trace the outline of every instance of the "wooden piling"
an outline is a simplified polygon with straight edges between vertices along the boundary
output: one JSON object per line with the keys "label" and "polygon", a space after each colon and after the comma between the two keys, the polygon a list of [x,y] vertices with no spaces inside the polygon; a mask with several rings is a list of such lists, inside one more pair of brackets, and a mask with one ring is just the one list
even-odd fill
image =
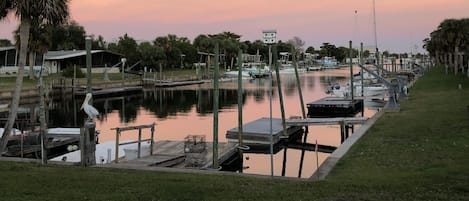
{"label": "wooden piling", "polygon": [[218,161],[218,117],[219,97],[219,79],[218,81],[219,73],[219,45],[217,42],[215,45],[215,56],[214,77],[214,90],[213,103],[214,101],[213,110],[213,149],[212,168],[217,169],[218,169],[219,166]]}
{"label": "wooden piling", "polygon": [[238,53],[238,101],[238,143],[239,149],[238,147],[239,156],[241,161],[240,165],[239,172],[243,173],[243,101],[243,97],[242,76],[242,50],[239,50]]}
{"label": "wooden piling", "polygon": [[[296,80],[298,92],[299,93],[300,103],[302,114],[303,119],[306,118],[305,106],[303,98],[300,80],[299,78],[297,62],[296,57],[296,51],[293,47],[291,52],[292,54],[293,65],[295,70],[295,72]],[[303,165],[304,160],[305,150],[302,150],[301,155],[299,167],[298,176],[300,179],[301,177]],[[303,143],[306,143],[307,141],[308,130],[308,126],[305,126],[305,132],[303,136]]]}

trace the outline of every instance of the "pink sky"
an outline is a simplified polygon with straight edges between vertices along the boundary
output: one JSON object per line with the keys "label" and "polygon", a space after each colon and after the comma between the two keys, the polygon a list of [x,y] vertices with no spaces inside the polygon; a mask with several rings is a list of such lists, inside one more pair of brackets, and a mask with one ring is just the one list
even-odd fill
{"label": "pink sky", "polygon": [[[243,36],[242,40],[253,40],[262,38],[261,33],[263,29],[277,29],[279,39],[285,41],[295,36],[302,38],[306,42],[306,46],[313,45],[317,50],[322,42],[329,42],[337,45],[348,46],[348,41],[364,42],[365,46],[374,46],[372,10],[372,0],[330,0],[326,1],[296,0],[292,1],[278,0],[246,0],[226,1],[202,0],[72,0],[70,6],[72,19],[76,21],[86,29],[89,34],[102,35],[108,41],[112,41],[126,33],[138,40],[152,40],[158,36],[174,34],[192,39],[200,34],[211,34],[226,31],[234,32]],[[406,52],[415,51],[416,46],[420,52],[421,42],[445,18],[459,18],[468,17],[469,0],[376,0],[378,44],[381,50],[389,50],[395,52]],[[13,16],[0,22],[0,38],[11,38],[11,32],[18,25]],[[358,13],[354,14],[355,9]]]}

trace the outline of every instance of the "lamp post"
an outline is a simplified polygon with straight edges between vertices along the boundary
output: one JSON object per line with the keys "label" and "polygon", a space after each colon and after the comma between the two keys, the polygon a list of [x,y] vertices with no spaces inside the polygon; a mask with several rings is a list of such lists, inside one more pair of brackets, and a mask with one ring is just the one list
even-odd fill
{"label": "lamp post", "polygon": [[185,68],[184,67],[184,63],[183,65],[184,57],[187,55],[184,54],[182,54],[180,55],[181,59],[181,69]]}
{"label": "lamp post", "polygon": [[125,64],[127,60],[126,58],[122,58],[121,60],[122,66],[122,73],[121,71],[122,78],[123,83],[124,81],[124,70]]}
{"label": "lamp post", "polygon": [[271,48],[272,44],[276,43],[277,30],[264,30],[263,33],[263,42],[269,46],[269,105],[270,125],[270,130],[269,128],[270,134],[270,150],[271,170],[271,175],[273,178],[274,174],[273,155],[273,136],[272,115],[272,65],[272,57]]}

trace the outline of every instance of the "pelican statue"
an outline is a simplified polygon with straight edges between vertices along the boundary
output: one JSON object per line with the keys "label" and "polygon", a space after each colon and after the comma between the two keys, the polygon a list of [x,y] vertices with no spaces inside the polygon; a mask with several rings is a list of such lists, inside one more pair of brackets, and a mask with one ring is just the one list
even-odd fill
{"label": "pelican statue", "polygon": [[91,120],[96,117],[100,115],[99,114],[98,110],[91,105],[88,104],[90,99],[92,98],[92,94],[91,93],[87,93],[84,101],[80,109],[83,109],[84,111],[88,116],[88,120]]}

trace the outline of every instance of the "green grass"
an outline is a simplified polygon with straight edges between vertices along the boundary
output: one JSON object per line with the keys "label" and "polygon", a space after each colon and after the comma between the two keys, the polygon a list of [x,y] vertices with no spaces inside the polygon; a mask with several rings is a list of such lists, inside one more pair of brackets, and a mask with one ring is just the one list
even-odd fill
{"label": "green grass", "polygon": [[[218,175],[165,173],[159,172],[54,166],[44,166],[28,163],[0,162],[0,200],[469,200],[469,123],[466,106],[469,105],[469,78],[463,76],[445,75],[441,69],[435,69],[422,78],[411,90],[410,98],[406,101],[401,102],[401,113],[387,113],[360,139],[337,165],[325,181],[316,182],[274,179],[267,179]],[[458,84],[462,84],[463,90],[457,90]]]}

